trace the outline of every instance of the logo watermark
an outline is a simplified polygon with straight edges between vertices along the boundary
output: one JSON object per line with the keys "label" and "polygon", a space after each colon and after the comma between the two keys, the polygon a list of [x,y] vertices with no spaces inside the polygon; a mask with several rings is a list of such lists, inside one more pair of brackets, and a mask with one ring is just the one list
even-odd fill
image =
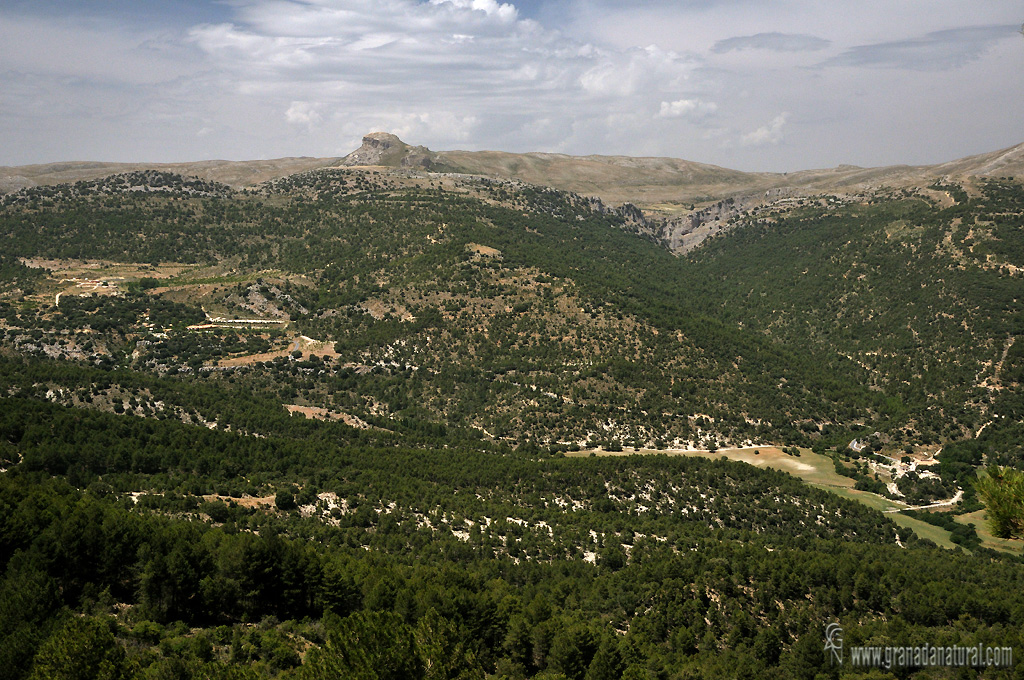
{"label": "logo watermark", "polygon": [[830,663],[842,665],[847,658],[853,667],[876,667],[888,670],[894,667],[909,668],[934,667],[983,667],[1006,668],[1013,665],[1013,648],[1008,646],[989,646],[980,644],[972,646],[951,645],[945,646],[927,644],[908,646],[858,646],[850,648],[848,658],[843,652],[843,630],[838,622],[825,625],[825,652],[830,653]]}
{"label": "logo watermark", "polygon": [[842,627],[837,623],[833,622],[828,624],[825,631],[825,652],[831,652],[830,663],[843,665],[843,648]]}

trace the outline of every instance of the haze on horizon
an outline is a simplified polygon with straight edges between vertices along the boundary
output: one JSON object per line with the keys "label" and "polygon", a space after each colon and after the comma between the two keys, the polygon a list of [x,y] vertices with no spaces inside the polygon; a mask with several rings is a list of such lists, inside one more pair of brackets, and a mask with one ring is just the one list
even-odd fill
{"label": "haze on horizon", "polygon": [[150,162],[344,155],[357,148],[363,133],[382,129],[436,150],[479,149],[676,157],[744,170],[787,171],[849,163],[866,166],[936,163],[1024,142],[1024,42],[1020,2],[993,0],[969,5],[957,0],[862,1],[752,0],[557,0],[194,0],[75,2],[68,0],[8,0],[0,10],[0,166],[75,160]]}

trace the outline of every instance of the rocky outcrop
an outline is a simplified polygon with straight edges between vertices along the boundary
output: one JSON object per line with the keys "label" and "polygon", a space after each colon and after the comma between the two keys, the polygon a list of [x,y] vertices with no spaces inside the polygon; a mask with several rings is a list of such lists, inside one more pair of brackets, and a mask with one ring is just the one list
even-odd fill
{"label": "rocky outcrop", "polygon": [[340,166],[367,166],[390,165],[393,158],[403,156],[407,145],[396,136],[385,132],[375,132],[364,136],[362,140],[362,146],[348,155],[341,161]]}
{"label": "rocky outcrop", "polygon": [[363,137],[361,147],[344,158],[339,165],[347,167],[360,166],[381,166],[428,170],[444,170],[438,159],[438,155],[423,146],[409,146],[394,134],[383,132],[374,132]]}
{"label": "rocky outcrop", "polygon": [[777,199],[791,192],[787,190],[776,189],[767,191],[763,196],[758,194],[728,198],[681,216],[664,220],[657,235],[658,239],[674,252],[679,254],[691,251],[708,238],[730,228],[732,221],[746,211],[759,206],[772,199]]}

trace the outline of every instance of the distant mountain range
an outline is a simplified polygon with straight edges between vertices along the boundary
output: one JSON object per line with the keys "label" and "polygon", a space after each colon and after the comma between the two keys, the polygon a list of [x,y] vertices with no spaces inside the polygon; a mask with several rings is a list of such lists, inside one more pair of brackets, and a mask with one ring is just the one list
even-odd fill
{"label": "distant mountain range", "polygon": [[669,216],[692,209],[692,205],[769,191],[779,194],[849,193],[875,189],[921,186],[940,178],[964,180],[974,176],[989,177],[1024,176],[1024,144],[936,165],[914,166],[903,165],[869,168],[844,165],[829,169],[816,169],[787,173],[750,173],[679,159],[652,157],[605,156],[574,156],[551,153],[512,153],[497,151],[432,151],[422,146],[411,146],[390,133],[377,132],[366,135],[360,148],[343,158],[293,157],[269,160],[237,161],[212,160],[184,163],[130,163],[68,162],[0,168],[0,192],[5,193],[28,187],[96,179],[119,173],[152,169],[196,176],[240,188],[314,169],[338,166],[382,166],[429,172],[460,173],[515,180],[598,197],[609,204],[631,203]]}

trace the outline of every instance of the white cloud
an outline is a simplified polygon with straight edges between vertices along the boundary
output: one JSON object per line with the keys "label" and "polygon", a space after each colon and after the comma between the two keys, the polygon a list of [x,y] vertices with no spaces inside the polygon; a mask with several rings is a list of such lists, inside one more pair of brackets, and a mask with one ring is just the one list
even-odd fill
{"label": "white cloud", "polygon": [[[339,127],[391,120],[413,121],[411,142],[443,148],[455,142],[468,142],[472,148],[551,149],[552,143],[575,152],[612,150],[586,147],[592,137],[554,140],[534,135],[539,129],[558,130],[609,128],[615,116],[656,108],[667,93],[677,102],[690,98],[690,76],[698,64],[693,58],[651,46],[616,51],[573,40],[519,15],[514,5],[488,0],[304,0],[242,0],[236,22],[195,26],[188,37],[223,77],[225,86],[245,97],[280,101],[288,123],[315,126],[321,135],[340,134]],[[310,113],[302,103],[316,101],[321,105]],[[619,143],[609,129],[599,135]],[[699,114],[706,115],[709,105],[701,104]],[[551,121],[538,127],[534,119]]]}
{"label": "white cloud", "polygon": [[449,5],[461,9],[469,9],[483,12],[489,15],[495,15],[506,21],[511,21],[516,19],[518,15],[516,8],[512,4],[504,3],[499,3],[494,0],[430,0],[430,4],[437,5]]}
{"label": "white cloud", "polygon": [[743,135],[740,141],[741,146],[754,146],[777,145],[784,139],[783,130],[789,117],[789,113],[783,112],[772,120],[769,124],[762,126],[750,133]]}
{"label": "white cloud", "polygon": [[302,125],[306,125],[311,127],[316,125],[322,121],[322,117],[319,110],[321,108],[320,104],[314,102],[296,101],[291,103],[285,114],[285,118],[289,123]]}
{"label": "white cloud", "polygon": [[656,117],[663,118],[687,118],[696,119],[703,118],[715,113],[718,109],[718,105],[713,102],[706,102],[699,99],[682,99],[671,102],[662,101],[660,106],[660,110]]}

